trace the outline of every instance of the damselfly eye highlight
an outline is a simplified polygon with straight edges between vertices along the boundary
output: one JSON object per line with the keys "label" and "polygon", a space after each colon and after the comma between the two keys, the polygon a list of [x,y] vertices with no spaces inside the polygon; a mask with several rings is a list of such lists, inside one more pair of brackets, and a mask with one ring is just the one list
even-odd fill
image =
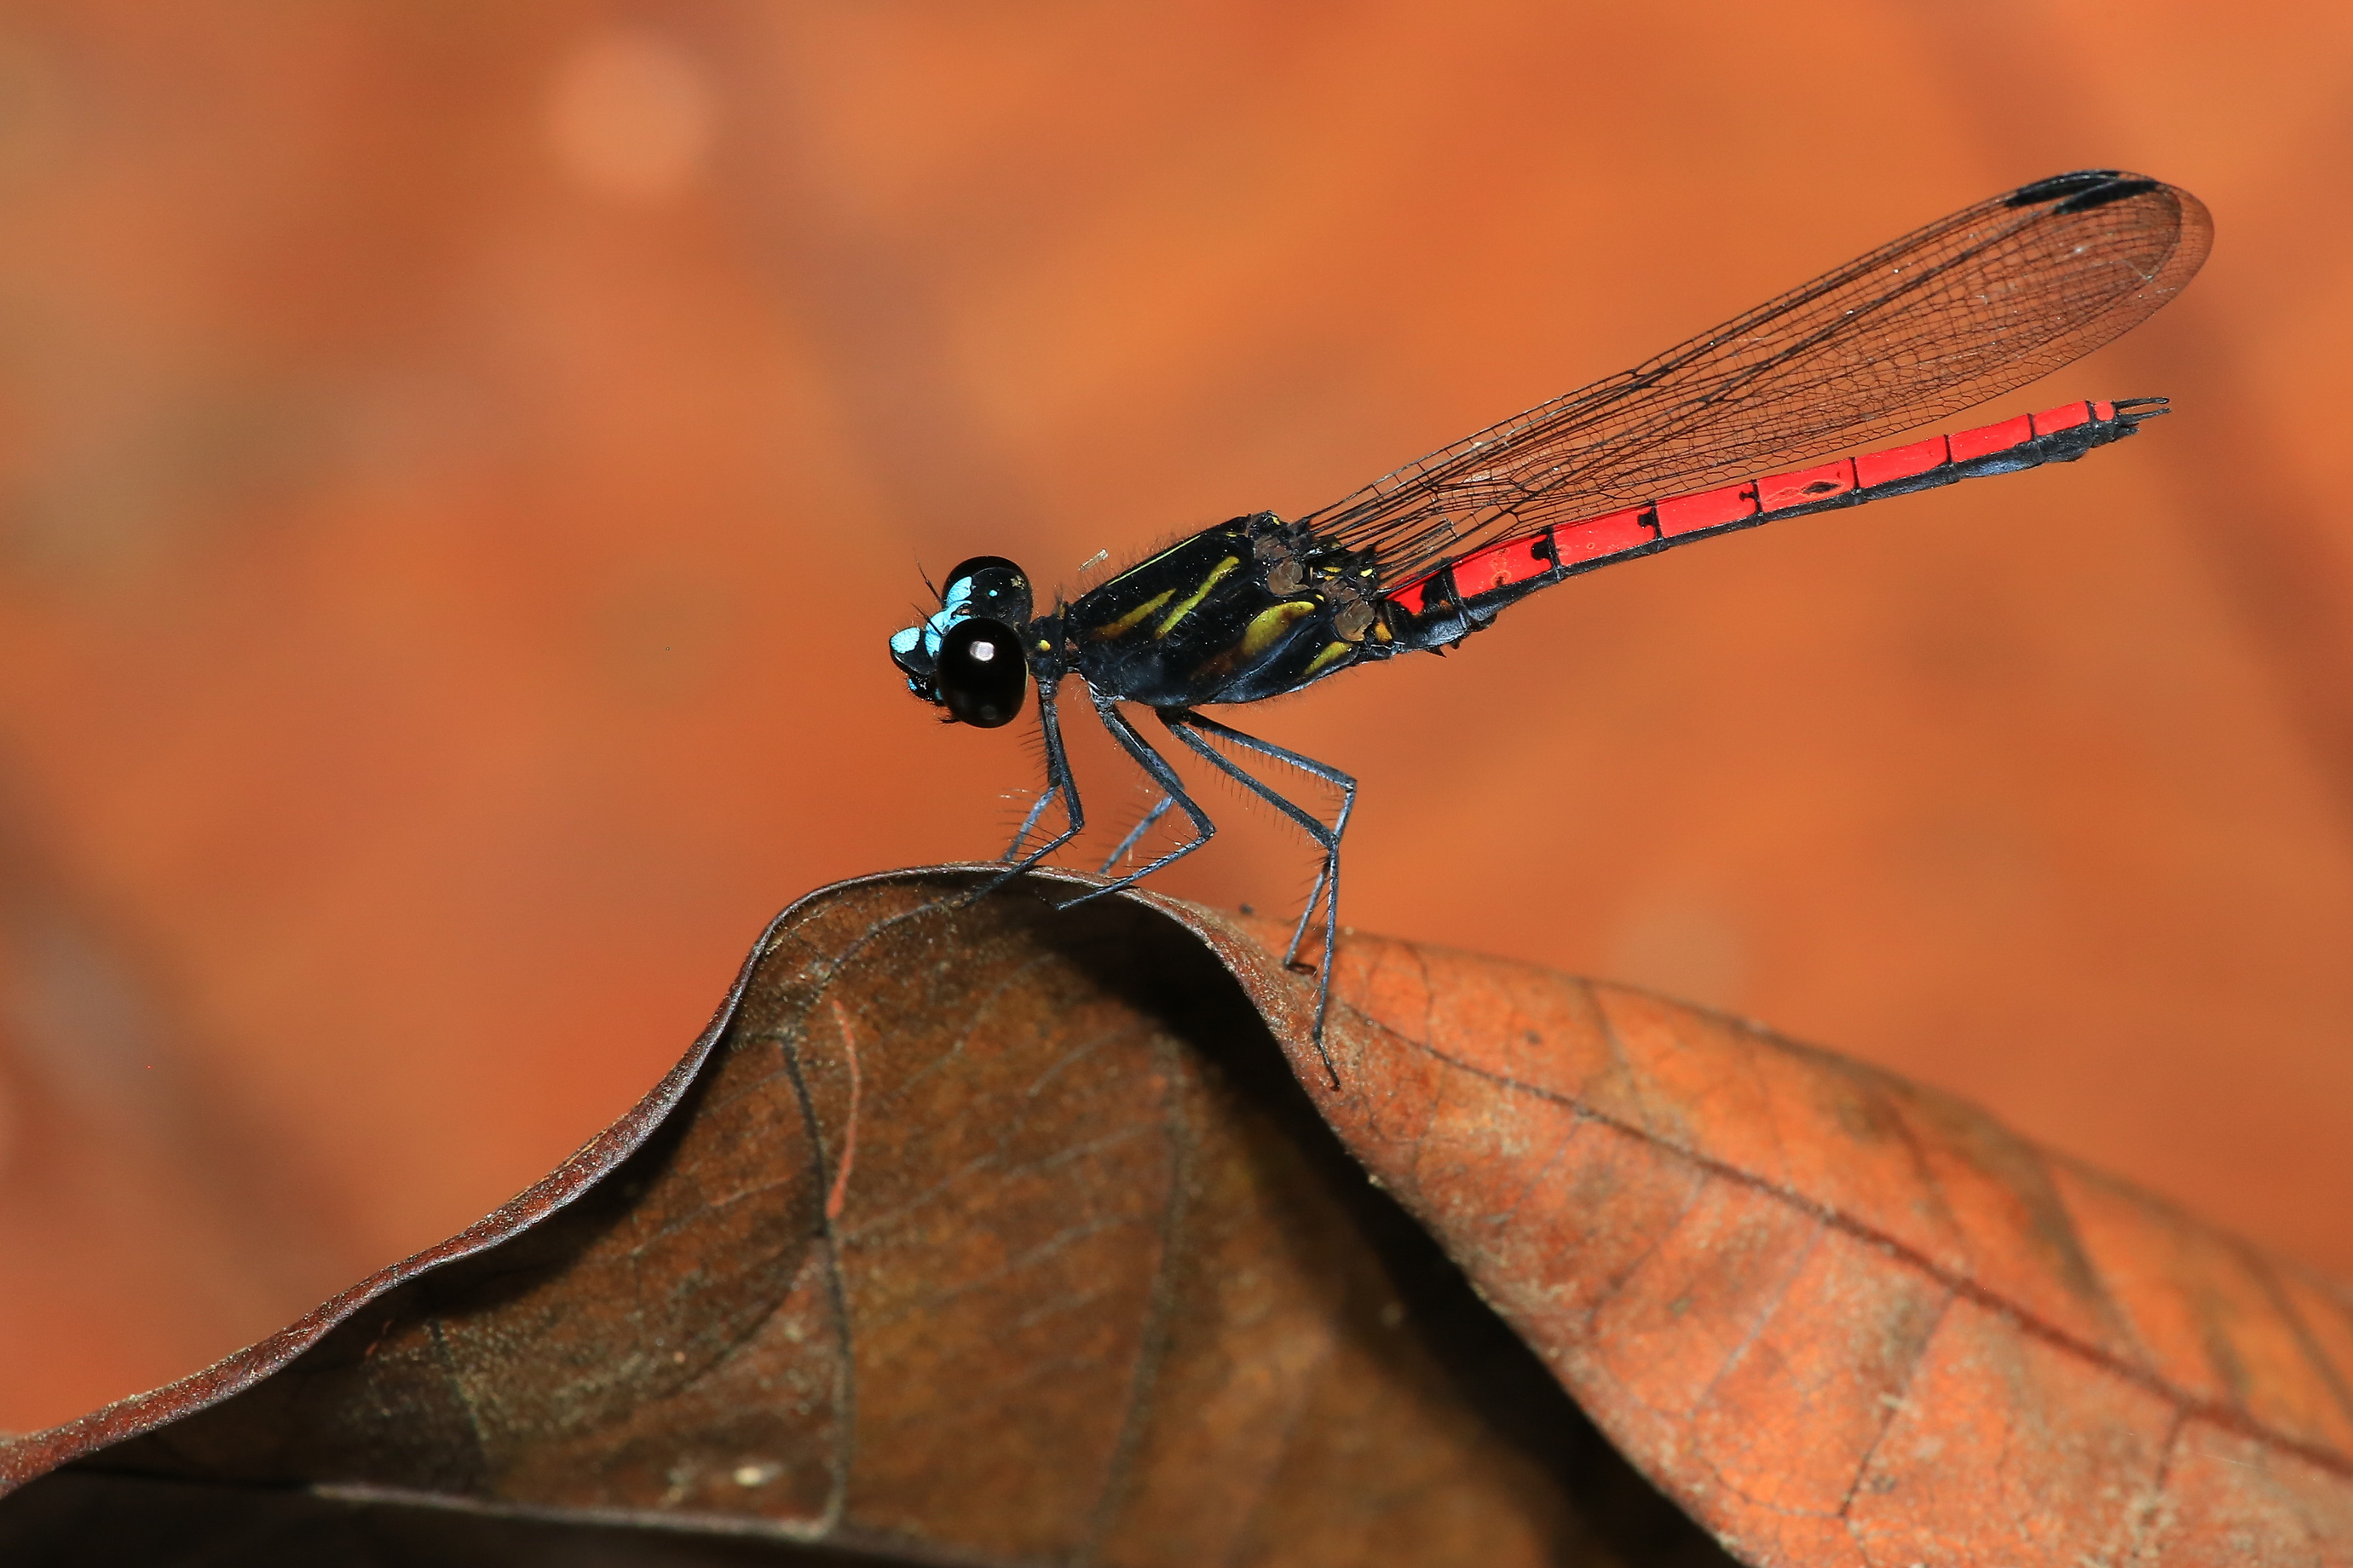
{"label": "damselfly eye highlight", "polygon": [[953,720],[985,729],[1008,724],[1020,712],[1026,694],[1027,668],[1018,636],[1011,626],[987,617],[969,617],[957,622],[943,635],[933,679]]}

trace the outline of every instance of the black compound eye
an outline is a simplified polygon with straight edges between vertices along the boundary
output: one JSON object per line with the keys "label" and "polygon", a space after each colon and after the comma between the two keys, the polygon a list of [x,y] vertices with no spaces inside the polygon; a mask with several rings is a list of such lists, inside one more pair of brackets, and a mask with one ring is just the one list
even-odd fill
{"label": "black compound eye", "polygon": [[1016,626],[1025,623],[1031,615],[1031,590],[1026,575],[1018,564],[1003,557],[979,556],[959,563],[948,574],[942,586],[943,603],[959,615],[987,617]]}
{"label": "black compound eye", "polygon": [[949,586],[985,572],[1002,570],[1019,575],[1020,568],[1008,558],[984,555],[966,559],[959,563],[947,574],[944,581]]}
{"label": "black compound eye", "polygon": [[958,621],[942,637],[934,679],[953,720],[984,729],[1003,726],[1018,717],[1026,696],[1027,665],[1015,630],[993,619],[977,617]]}

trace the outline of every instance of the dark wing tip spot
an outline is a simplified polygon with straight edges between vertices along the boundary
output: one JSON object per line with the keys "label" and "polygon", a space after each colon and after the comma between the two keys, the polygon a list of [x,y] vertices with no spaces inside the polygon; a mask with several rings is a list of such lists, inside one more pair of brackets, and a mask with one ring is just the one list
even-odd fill
{"label": "dark wing tip spot", "polygon": [[2161,182],[2146,178],[2131,178],[2118,180],[2071,197],[2060,203],[2054,210],[2062,214],[2073,214],[2092,210],[2128,197],[2160,188]]}
{"label": "dark wing tip spot", "polygon": [[2075,171],[2032,183],[2011,193],[2004,200],[2004,205],[2010,207],[2021,207],[2084,194],[2123,177],[2123,171],[2108,169]]}

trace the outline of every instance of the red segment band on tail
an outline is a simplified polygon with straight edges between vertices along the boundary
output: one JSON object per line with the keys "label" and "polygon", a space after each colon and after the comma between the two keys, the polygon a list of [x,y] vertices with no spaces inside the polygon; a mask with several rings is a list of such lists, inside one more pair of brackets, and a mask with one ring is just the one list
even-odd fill
{"label": "red segment band on tail", "polygon": [[1853,460],[1841,459],[1814,468],[1766,478],[1757,481],[1759,511],[1770,512],[1792,506],[1820,502],[1858,488]]}
{"label": "red segment band on tail", "polygon": [[2009,449],[2033,440],[2034,432],[2031,416],[2022,415],[2000,423],[1955,433],[1947,438],[1952,461],[1958,462]]}
{"label": "red segment band on tail", "polygon": [[2034,431],[2038,437],[2092,422],[2094,417],[2089,403],[2080,401],[2036,413],[2031,416]]}
{"label": "red segment band on tail", "polygon": [[1564,566],[1614,555],[1655,542],[1659,535],[1653,527],[1650,509],[1635,508],[1556,528],[1552,531],[1556,550]]}
{"label": "red segment band on tail", "polygon": [[[1918,476],[1951,462],[1963,462],[2013,449],[2058,431],[2116,419],[2112,402],[2075,402],[1990,425],[1739,484],[1658,500],[1483,547],[1452,563],[1454,594],[1466,600],[1541,578],[1555,570],[1589,564],[1651,547],[1662,542]],[[1430,613],[1430,589],[1442,569],[1385,595],[1415,617]]]}
{"label": "red segment band on tail", "polygon": [[1671,537],[1724,525],[1757,515],[1758,510],[1757,486],[1752,482],[1660,500],[1654,507],[1661,537]]}
{"label": "red segment band on tail", "polygon": [[1927,472],[1944,463],[1948,458],[1947,437],[1940,435],[1905,446],[1860,456],[1854,459],[1860,488],[1868,488]]}
{"label": "red segment band on tail", "polygon": [[1547,554],[1537,553],[1545,536],[1541,534],[1505,542],[1464,557],[1454,563],[1454,579],[1458,594],[1467,597],[1525,581],[1550,571],[1553,564]]}
{"label": "red segment band on tail", "polygon": [[1430,579],[1423,579],[1387,595],[1388,600],[1399,605],[1412,616],[1419,616],[1427,612],[1426,596]]}

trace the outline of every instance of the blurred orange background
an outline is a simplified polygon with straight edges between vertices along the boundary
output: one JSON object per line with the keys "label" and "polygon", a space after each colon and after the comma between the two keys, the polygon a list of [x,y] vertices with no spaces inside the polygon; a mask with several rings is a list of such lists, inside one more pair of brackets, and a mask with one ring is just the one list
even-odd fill
{"label": "blurred orange background", "polygon": [[[2024,1130],[2340,1274],[2353,1264],[2353,541],[2334,395],[2353,353],[2353,6],[2078,4],[915,5],[59,4],[0,6],[0,1428],[40,1426],[193,1369],[503,1201],[627,1106],[684,1050],[773,910],[838,877],[996,852],[1038,776],[1029,731],[944,729],[900,688],[883,647],[956,558],[1003,552],[1048,583],[1246,510],[1309,510],[1422,451],[1634,360],[1919,223],[2026,180],[2090,164],[2152,172],[2203,196],[2219,231],[2204,278],[2126,342],[1994,405],[1987,420],[2076,397],[2169,394],[2176,416],[2083,463],[1762,530],[1579,580],[1443,659],[1409,659],[1232,719],[1361,776],[1346,888],[1351,924],[1632,982],[1720,1006],[1977,1098]],[[1313,860],[1271,815],[1211,784],[1225,835],[1161,884],[1205,901],[1296,907]],[[1090,806],[1122,826],[1148,797],[1092,741],[1080,753]]]}

